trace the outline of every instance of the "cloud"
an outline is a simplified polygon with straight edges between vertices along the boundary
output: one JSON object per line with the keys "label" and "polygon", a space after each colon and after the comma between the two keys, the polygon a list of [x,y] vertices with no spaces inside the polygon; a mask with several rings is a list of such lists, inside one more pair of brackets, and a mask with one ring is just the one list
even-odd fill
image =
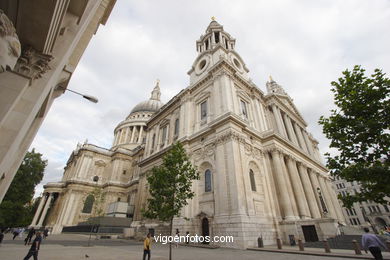
{"label": "cloud", "polygon": [[390,2],[385,0],[369,1],[358,0],[334,1],[287,1],[280,0],[270,1],[139,1],[118,1],[105,27],[101,26],[86,50],[69,84],[69,88],[99,97],[99,104],[92,104],[71,93],[67,92],[55,101],[32,145],[49,159],[49,165],[43,182],[60,180],[63,166],[77,143],[88,139],[90,143],[109,148],[113,139],[113,130],[118,123],[125,118],[136,104],[148,98],[157,78],[161,80],[162,100],[166,102],[189,84],[188,71],[197,55],[194,43],[204,32],[213,15],[236,40],[236,49],[250,70],[250,77],[264,91],[269,74],[282,85],[292,98],[308,124],[308,130],[319,140],[321,153],[329,151],[329,141],[325,139],[317,122],[321,115],[327,115],[333,106],[333,99],[330,89],[330,82],[340,77],[343,70],[360,63],[369,72],[378,67],[390,73],[390,36],[387,32],[390,25]]}

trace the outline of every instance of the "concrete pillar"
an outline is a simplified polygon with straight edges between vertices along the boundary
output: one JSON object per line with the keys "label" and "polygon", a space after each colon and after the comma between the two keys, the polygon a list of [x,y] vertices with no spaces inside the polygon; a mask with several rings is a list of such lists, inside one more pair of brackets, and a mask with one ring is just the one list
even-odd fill
{"label": "concrete pillar", "polygon": [[286,189],[287,185],[282,170],[282,161],[280,157],[280,152],[279,151],[275,149],[276,150],[272,150],[272,159],[275,171],[274,174],[276,181],[280,197],[278,199],[280,203],[283,213],[284,216],[286,220],[293,220],[295,219],[291,203],[290,198]]}
{"label": "concrete pillar", "polygon": [[44,208],[42,213],[38,222],[38,225],[37,226],[41,227],[45,218],[50,205],[51,201],[53,197],[53,194],[51,193],[49,193],[47,200],[46,200]]}
{"label": "concrete pillar", "polygon": [[310,213],[309,208],[307,203],[307,199],[303,190],[303,189],[300,177],[297,170],[296,165],[292,158],[288,158],[287,163],[291,180],[297,203],[299,214],[301,218],[310,218]]}
{"label": "concrete pillar", "polygon": [[41,214],[42,210],[43,207],[46,200],[47,200],[47,196],[45,195],[43,195],[41,199],[37,209],[35,213],[34,217],[30,226],[35,227],[37,224],[38,219]]}
{"label": "concrete pillar", "polygon": [[313,218],[320,218],[321,216],[320,210],[317,203],[316,195],[312,186],[308,173],[306,169],[301,162],[298,164],[299,170],[299,174],[301,178],[303,185],[303,189],[304,189],[308,204],[312,219]]}

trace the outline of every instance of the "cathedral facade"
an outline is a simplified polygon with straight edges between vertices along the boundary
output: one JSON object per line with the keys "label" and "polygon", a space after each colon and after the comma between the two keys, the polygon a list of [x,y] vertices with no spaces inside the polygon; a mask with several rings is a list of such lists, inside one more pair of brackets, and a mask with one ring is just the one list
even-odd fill
{"label": "cathedral facade", "polygon": [[78,146],[69,158],[61,182],[45,184],[45,191],[32,225],[53,227],[53,232],[61,232],[63,227],[76,225],[92,216],[94,211],[85,204],[93,202],[93,198],[88,198],[92,190],[99,186],[106,193],[105,208],[107,215],[113,214],[111,209],[113,204],[123,204],[128,207],[123,217],[132,217],[131,227],[137,234],[149,229],[162,230],[165,224],[143,218],[141,210],[147,206],[148,190],[147,176],[152,168],[160,164],[165,153],[174,142],[181,142],[200,173],[200,179],[193,182],[193,190],[196,195],[182,211],[181,216],[174,219],[174,227],[185,233],[214,236],[232,235],[235,242],[218,245],[229,247],[244,248],[257,245],[257,239],[261,236],[265,244],[275,244],[278,237],[287,242],[292,236],[308,242],[337,235],[339,225],[346,223],[326,169],[321,160],[316,139],[306,131],[307,124],[289,96],[280,85],[271,78],[266,84],[265,93],[248,78],[249,71],[240,55],[235,50],[236,41],[216,21],[212,21],[195,45],[198,55],[189,71],[190,84],[167,103],[161,104],[159,82],[153,90],[150,99],[135,106],[127,118],[116,127],[113,145],[109,150],[86,143]]}

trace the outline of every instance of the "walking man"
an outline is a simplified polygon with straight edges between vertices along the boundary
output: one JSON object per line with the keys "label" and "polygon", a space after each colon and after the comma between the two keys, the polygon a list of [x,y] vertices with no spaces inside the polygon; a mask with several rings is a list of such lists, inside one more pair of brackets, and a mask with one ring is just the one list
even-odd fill
{"label": "walking man", "polygon": [[31,240],[33,236],[36,232],[33,226],[29,231],[27,236],[25,240],[25,245],[30,244]]}
{"label": "walking man", "polygon": [[18,228],[14,228],[13,231],[13,240],[15,240],[15,238],[19,235],[20,229]]}
{"label": "walking man", "polygon": [[381,247],[384,249],[386,249],[386,247],[382,241],[375,235],[373,234],[369,234],[369,230],[368,228],[364,228],[365,234],[363,234],[362,239],[362,246],[366,253],[368,253],[367,250],[368,249],[374,257],[377,260],[383,260],[383,258],[380,247]]}
{"label": "walking man", "polygon": [[144,241],[144,249],[143,260],[147,259],[146,258],[146,255],[148,255],[148,260],[150,260],[151,256],[151,248],[150,250],[151,244],[151,234],[149,233],[148,232],[147,236]]}
{"label": "walking man", "polygon": [[34,260],[38,260],[38,252],[40,248],[40,246],[42,239],[41,232],[37,232],[34,240],[28,253],[25,257],[24,260],[26,260],[30,259],[31,256],[33,256]]}

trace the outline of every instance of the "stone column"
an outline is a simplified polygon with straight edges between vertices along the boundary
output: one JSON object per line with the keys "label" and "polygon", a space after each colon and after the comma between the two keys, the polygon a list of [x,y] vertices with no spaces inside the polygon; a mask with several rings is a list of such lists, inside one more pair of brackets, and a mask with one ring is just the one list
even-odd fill
{"label": "stone column", "polygon": [[292,183],[290,179],[289,172],[288,173],[287,163],[285,159],[285,156],[282,151],[281,153],[282,171],[284,175],[284,179],[286,180],[286,185],[285,189],[288,194],[289,198],[290,198],[291,206],[293,210],[293,214],[296,219],[299,219],[299,212],[297,204],[297,200],[294,193]]}
{"label": "stone column", "polygon": [[130,143],[133,143],[134,142],[134,138],[136,129],[136,126],[133,126],[132,129],[132,133],[130,141]]}
{"label": "stone column", "polygon": [[306,169],[303,165],[302,163],[298,163],[299,171],[303,185],[303,189],[304,189],[306,197],[312,218],[321,218],[321,215],[320,210],[318,206],[316,198],[316,194],[313,192],[314,190],[310,180],[309,177],[308,173]]}
{"label": "stone column", "polygon": [[290,174],[292,184],[295,195],[296,201],[297,201],[299,214],[301,218],[309,218],[310,216],[309,208],[307,203],[307,199],[304,193],[300,177],[297,170],[296,165],[292,158],[290,157],[289,157],[287,162],[288,170]]}
{"label": "stone column", "polygon": [[285,123],[286,121],[287,126],[286,126],[293,143],[296,143],[294,144],[299,145],[298,141],[296,136],[292,125],[291,118],[285,114],[284,113],[285,119]]}
{"label": "stone column", "polygon": [[309,169],[309,174],[313,190],[317,203],[319,209],[322,216],[324,214],[323,210],[324,210],[322,206],[318,195],[317,188],[320,188],[320,185],[317,178],[316,173]]}
{"label": "stone column", "polygon": [[328,192],[329,193],[333,203],[338,220],[342,223],[345,223],[345,219],[343,214],[342,211],[340,204],[338,200],[335,192],[333,188],[332,187],[331,181],[327,179],[325,179],[325,182]]}
{"label": "stone column", "polygon": [[274,115],[278,130],[281,136],[286,137],[287,137],[287,133],[285,131],[281,116],[281,114],[278,108],[277,108],[275,104],[272,104],[271,106],[273,114]]}
{"label": "stone column", "polygon": [[331,196],[328,190],[325,182],[325,178],[319,174],[317,175],[318,177],[322,193],[325,199],[329,212],[329,214],[332,218],[337,219],[336,209],[335,208],[332,201]]}
{"label": "stone column", "polygon": [[30,226],[35,227],[37,224],[38,219],[41,214],[42,210],[44,204],[47,199],[46,193],[45,195],[43,195],[41,199],[38,207],[35,213],[34,217]]}
{"label": "stone column", "polygon": [[117,135],[114,131],[114,138],[112,146],[115,146],[117,141]]}
{"label": "stone column", "polygon": [[298,137],[299,144],[302,149],[307,152],[307,148],[305,142],[304,142],[302,134],[301,129],[296,123],[293,123],[294,128],[296,133]]}
{"label": "stone column", "polygon": [[280,157],[280,153],[278,150],[274,149],[273,151],[272,149],[272,159],[275,171],[274,174],[277,184],[280,197],[278,199],[282,208],[283,214],[286,220],[294,220],[295,218],[294,214],[293,213],[292,205],[290,199],[287,189],[287,185],[282,170],[282,161]]}
{"label": "stone column", "polygon": [[40,218],[37,226],[41,227],[46,216],[48,210],[50,206],[51,201],[53,197],[53,194],[51,193],[49,193],[48,196],[47,200],[46,200],[44,208]]}
{"label": "stone column", "polygon": [[126,127],[125,132],[124,144],[125,143],[127,143],[129,138],[128,139],[129,135],[129,131],[130,129],[129,128],[131,127]]}
{"label": "stone column", "polygon": [[282,114],[285,128],[286,128],[288,140],[289,139],[292,143],[294,139],[292,138],[294,138],[292,127],[291,129],[289,123],[288,125],[289,120],[288,116],[284,113]]}
{"label": "stone column", "polygon": [[312,144],[311,140],[310,140],[306,131],[303,131],[303,136],[306,142],[309,154],[314,155]]}
{"label": "stone column", "polygon": [[143,130],[143,126],[141,124],[140,129],[138,141],[138,143],[142,143],[143,139],[142,141],[143,137],[142,139]]}

